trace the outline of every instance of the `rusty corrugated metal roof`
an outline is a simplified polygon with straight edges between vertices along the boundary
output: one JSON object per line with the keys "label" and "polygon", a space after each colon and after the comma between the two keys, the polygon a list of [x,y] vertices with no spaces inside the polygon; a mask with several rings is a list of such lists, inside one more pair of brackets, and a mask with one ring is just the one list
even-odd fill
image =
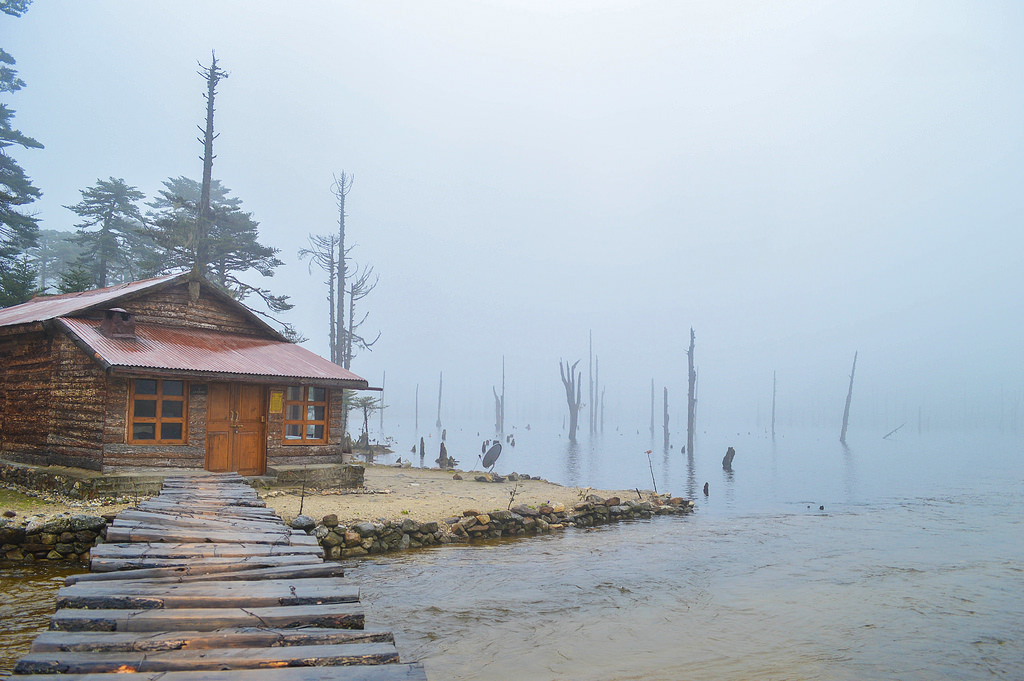
{"label": "rusty corrugated metal roof", "polygon": [[98,320],[75,318],[58,318],[58,322],[90,350],[99,361],[115,369],[130,370],[150,370],[195,373],[231,374],[246,376],[325,381],[344,383],[343,387],[368,388],[368,381],[296,344],[256,337],[191,328],[137,323],[135,338],[109,338],[100,333]]}
{"label": "rusty corrugated metal roof", "polygon": [[182,275],[172,274],[145,280],[118,285],[84,292],[34,298],[28,302],[6,308],[0,310],[0,326],[5,326],[44,321],[73,314],[162,284]]}

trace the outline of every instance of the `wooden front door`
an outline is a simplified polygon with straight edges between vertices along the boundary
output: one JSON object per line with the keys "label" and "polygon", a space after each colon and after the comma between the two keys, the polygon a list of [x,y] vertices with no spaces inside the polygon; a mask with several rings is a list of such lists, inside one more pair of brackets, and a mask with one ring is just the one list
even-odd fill
{"label": "wooden front door", "polygon": [[205,469],[214,472],[237,472],[243,475],[262,475],[265,471],[265,427],[264,388],[258,385],[235,383],[211,383],[208,391]]}

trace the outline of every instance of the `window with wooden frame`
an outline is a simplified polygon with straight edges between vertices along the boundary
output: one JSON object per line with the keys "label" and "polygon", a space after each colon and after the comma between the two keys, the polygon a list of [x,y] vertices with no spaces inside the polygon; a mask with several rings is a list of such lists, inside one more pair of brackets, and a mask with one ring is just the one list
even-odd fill
{"label": "window with wooden frame", "polygon": [[187,414],[186,383],[182,380],[158,379],[140,379],[131,380],[129,402],[129,439],[130,443],[175,444],[185,444],[187,436]]}
{"label": "window with wooden frame", "polygon": [[326,388],[314,386],[291,386],[286,389],[284,397],[284,423],[283,440],[284,444],[327,444],[328,392]]}

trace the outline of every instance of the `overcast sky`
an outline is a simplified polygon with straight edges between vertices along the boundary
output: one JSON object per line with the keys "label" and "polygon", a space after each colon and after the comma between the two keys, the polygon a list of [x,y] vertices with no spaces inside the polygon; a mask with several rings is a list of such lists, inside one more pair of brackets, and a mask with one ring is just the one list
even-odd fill
{"label": "overcast sky", "polygon": [[445,413],[492,414],[490,386],[500,382],[501,355],[506,356],[511,418],[520,421],[565,410],[557,360],[585,358],[590,328],[616,422],[646,424],[651,378],[683,403],[688,327],[695,328],[703,414],[748,420],[770,408],[772,371],[778,371],[780,413],[841,413],[853,352],[860,351],[854,415],[881,423],[913,415],[1020,403],[1024,381],[1024,235],[1024,5],[1017,2],[520,2],[339,2],[36,0],[22,19],[0,16],[0,44],[14,56],[27,88],[4,99],[16,110],[16,125],[47,148],[14,153],[45,196],[35,205],[44,228],[71,229],[76,217],[64,208],[99,178],[121,177],[152,196],[171,175],[200,179],[204,81],[195,72],[213,48],[229,76],[218,92],[214,174],[242,200],[285,263],[271,284],[297,304],[286,317],[311,338],[307,347],[326,355],[326,288],[295,255],[309,234],[336,229],[331,173],[354,173],[347,230],[355,261],[375,265],[381,283],[366,303],[379,344],[352,367],[378,385],[384,370],[395,417],[410,413],[415,385],[420,384],[421,421],[436,409],[437,375],[446,372]]}

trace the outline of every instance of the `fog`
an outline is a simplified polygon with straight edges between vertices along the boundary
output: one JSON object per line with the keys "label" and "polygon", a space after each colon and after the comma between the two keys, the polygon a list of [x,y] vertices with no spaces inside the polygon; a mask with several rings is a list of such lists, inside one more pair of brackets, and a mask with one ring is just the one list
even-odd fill
{"label": "fog", "polygon": [[13,154],[45,196],[34,205],[45,229],[71,229],[77,217],[67,210],[97,178],[121,177],[152,196],[168,176],[200,177],[204,81],[195,73],[213,49],[230,76],[218,89],[214,173],[261,223],[261,236],[287,262],[267,284],[296,303],[283,317],[311,339],[304,345],[327,355],[326,285],[296,254],[308,235],[337,229],[331,173],[354,173],[346,230],[356,263],[374,265],[381,283],[363,303],[380,342],[354,359],[353,370],[379,386],[386,370],[387,420],[410,421],[418,384],[421,426],[436,417],[438,373],[445,372],[442,418],[493,424],[492,386],[499,385],[505,357],[509,425],[562,417],[566,410],[557,361],[586,359],[590,331],[606,391],[606,428],[646,428],[650,418],[650,383],[669,387],[673,429],[685,424],[686,348],[690,326],[695,330],[700,422],[764,428],[770,413],[773,371],[777,373],[779,427],[835,423],[837,437],[853,353],[859,352],[849,437],[877,437],[904,421],[1002,427],[1024,425],[1024,235],[1024,77],[1024,6],[1014,2],[430,2],[169,2],[36,0],[22,18],[0,17],[3,47],[15,57],[26,88],[7,97],[18,128],[47,147]]}

